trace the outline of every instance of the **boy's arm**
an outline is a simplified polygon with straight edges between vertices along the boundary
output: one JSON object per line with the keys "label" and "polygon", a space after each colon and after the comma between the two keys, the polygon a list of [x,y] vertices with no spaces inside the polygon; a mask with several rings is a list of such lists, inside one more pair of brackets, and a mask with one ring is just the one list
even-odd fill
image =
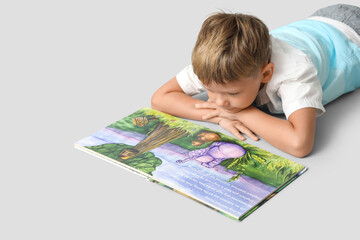
{"label": "boy's arm", "polygon": [[209,114],[204,116],[204,119],[211,116],[218,116],[231,119],[235,119],[239,121],[262,138],[274,146],[284,151],[297,157],[304,157],[310,153],[314,144],[316,116],[316,108],[302,108],[292,113],[287,120],[277,118],[273,116],[269,115],[254,107],[251,106],[235,114],[230,114],[216,110]]}
{"label": "boy's arm", "polygon": [[269,115],[254,107],[251,107],[239,113],[240,121],[242,122],[261,137],[276,147],[297,157],[304,157],[311,152],[314,144],[315,131],[316,115],[316,108],[302,108],[292,113],[287,120],[282,119]]}
{"label": "boy's arm", "polygon": [[172,115],[184,118],[202,121],[207,121],[212,123],[219,124],[219,125],[233,134],[241,140],[246,140],[239,132],[243,132],[257,142],[258,137],[253,134],[247,127],[242,124],[237,120],[230,120],[225,118],[219,117],[213,117],[205,119],[201,118],[205,115],[213,112],[216,108],[209,107],[204,109],[200,109],[195,107],[196,104],[206,104],[207,102],[202,101],[191,97],[191,96],[186,95],[178,83],[176,78],[173,78],[157,90],[152,97],[151,102],[152,108]]}
{"label": "boy's arm", "polygon": [[[195,108],[195,104],[200,103],[204,103],[206,102],[191,97],[191,96],[186,95],[178,83],[176,77],[174,77],[169,81],[159,88],[153,95],[151,100],[151,104],[152,108],[172,115],[184,118],[203,121],[202,116],[208,113],[210,109],[199,109]],[[219,123],[221,117],[214,117],[206,120],[206,121],[214,123]]]}

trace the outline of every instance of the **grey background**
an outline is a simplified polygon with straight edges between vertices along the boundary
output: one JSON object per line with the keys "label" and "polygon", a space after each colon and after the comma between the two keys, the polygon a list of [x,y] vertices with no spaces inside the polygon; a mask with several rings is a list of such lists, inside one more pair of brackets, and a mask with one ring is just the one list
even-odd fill
{"label": "grey background", "polygon": [[[360,91],[353,92],[326,106],[327,113],[317,120],[316,141],[313,153],[302,160],[279,151],[263,140],[249,143],[308,166],[310,170],[242,222],[237,222],[163,187],[149,182],[135,174],[73,148],[73,143],[115,121],[145,106],[149,107],[152,93],[189,63],[192,48],[203,20],[211,13],[221,10],[253,14],[259,17],[272,29],[308,16],[319,8],[337,1],[264,1],[260,0],[242,1],[190,1],[186,0],[178,1],[14,1],[0,2],[0,102],[1,106],[0,129],[0,239],[230,239],[354,239],[359,236],[359,145]],[[217,126],[203,123],[203,125],[227,133]],[[344,2],[356,4],[358,0]]]}

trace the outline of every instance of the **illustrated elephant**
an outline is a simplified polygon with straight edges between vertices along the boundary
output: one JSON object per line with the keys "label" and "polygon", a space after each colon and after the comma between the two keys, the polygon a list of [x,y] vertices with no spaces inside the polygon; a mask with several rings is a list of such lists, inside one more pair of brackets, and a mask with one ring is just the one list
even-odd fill
{"label": "illustrated elephant", "polygon": [[213,168],[218,165],[224,160],[231,158],[238,158],[243,156],[247,152],[244,148],[236,144],[227,142],[214,142],[208,148],[194,150],[188,153],[188,157],[183,160],[177,160],[176,163],[180,164],[185,163],[191,160],[194,160],[200,162],[202,166],[209,168]]}

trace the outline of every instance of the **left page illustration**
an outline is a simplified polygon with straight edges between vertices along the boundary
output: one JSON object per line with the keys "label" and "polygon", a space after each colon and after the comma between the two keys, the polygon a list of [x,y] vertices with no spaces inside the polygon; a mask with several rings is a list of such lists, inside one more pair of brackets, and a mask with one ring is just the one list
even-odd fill
{"label": "left page illustration", "polygon": [[204,127],[149,108],[144,108],[75,143],[75,147],[90,153],[140,174],[155,182],[159,183],[202,203],[234,219],[242,219],[272,196],[307,169],[303,166],[223,134]]}

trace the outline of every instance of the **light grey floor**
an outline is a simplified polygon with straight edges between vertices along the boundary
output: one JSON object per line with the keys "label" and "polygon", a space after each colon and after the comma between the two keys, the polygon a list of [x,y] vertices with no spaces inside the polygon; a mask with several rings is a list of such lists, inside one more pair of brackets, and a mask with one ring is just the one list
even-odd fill
{"label": "light grey floor", "polygon": [[[310,170],[242,222],[234,221],[176,193],[149,182],[134,174],[73,148],[74,142],[127,115],[145,106],[150,106],[150,98],[153,92],[190,62],[191,51],[201,24],[208,14],[220,9],[254,14],[263,19],[270,29],[304,18],[319,8],[336,1],[240,1],[125,1],[74,1],[4,1],[0,3],[0,101],[1,111],[0,124],[1,144],[0,167],[0,239],[208,239],[356,239],[359,235],[360,196],[359,189],[360,149],[359,145],[360,91],[348,94],[326,107],[327,113],[318,119],[314,152],[308,157],[299,160],[276,149],[263,140],[257,142],[247,141],[252,144],[307,166]],[[222,131],[217,125],[203,124],[216,130]],[[346,1],[353,4],[359,1]]]}

